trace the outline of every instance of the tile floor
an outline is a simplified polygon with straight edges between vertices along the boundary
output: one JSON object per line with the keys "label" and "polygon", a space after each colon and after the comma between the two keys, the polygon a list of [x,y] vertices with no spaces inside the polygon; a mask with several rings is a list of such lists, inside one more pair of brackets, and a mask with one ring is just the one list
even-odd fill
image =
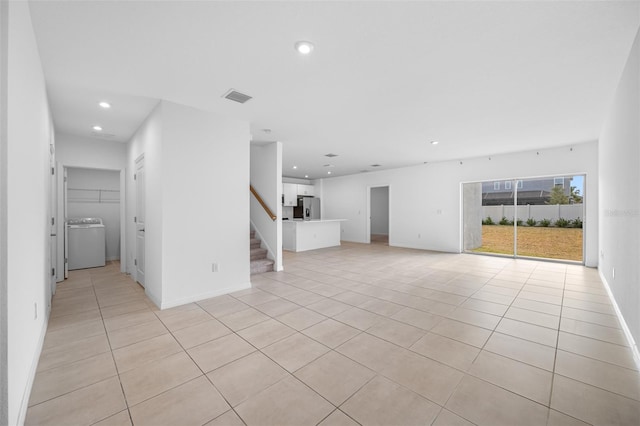
{"label": "tile floor", "polygon": [[342,247],[285,255],[286,272],[272,272],[252,277],[254,288],[160,312],[129,277],[119,273],[117,263],[98,269],[75,271],[58,287],[26,419],[26,424],[81,425],[443,425],[640,425],[640,375],[596,270],[572,265],[469,255],[456,255],[395,248],[380,244],[364,245],[345,243]]}

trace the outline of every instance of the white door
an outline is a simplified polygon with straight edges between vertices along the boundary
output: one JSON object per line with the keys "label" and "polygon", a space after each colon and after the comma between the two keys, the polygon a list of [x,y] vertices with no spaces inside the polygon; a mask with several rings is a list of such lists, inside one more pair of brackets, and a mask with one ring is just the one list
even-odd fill
{"label": "white door", "polygon": [[56,281],[61,282],[65,280],[65,233],[66,225],[65,220],[66,216],[65,212],[66,206],[66,202],[64,189],[65,181],[64,182],[65,171],[64,167],[58,162],[56,162],[56,172],[55,170],[57,184],[56,187],[56,222],[57,248]]}
{"label": "white door", "polygon": [[144,157],[140,157],[136,162],[135,183],[136,181],[136,257],[135,261],[136,269],[136,279],[144,288],[145,284],[145,182]]}
{"label": "white door", "polygon": [[68,228],[66,224],[67,218],[67,208],[68,184],[67,169],[65,166],[64,170],[63,183],[63,212],[64,214],[61,220],[64,220],[64,279],[68,278],[69,274],[68,265]]}
{"label": "white door", "polygon": [[51,215],[50,228],[50,265],[51,271],[50,276],[51,296],[55,295],[56,290],[57,276],[56,271],[58,254],[57,253],[57,187],[56,170],[54,145],[50,144],[50,203],[49,210]]}

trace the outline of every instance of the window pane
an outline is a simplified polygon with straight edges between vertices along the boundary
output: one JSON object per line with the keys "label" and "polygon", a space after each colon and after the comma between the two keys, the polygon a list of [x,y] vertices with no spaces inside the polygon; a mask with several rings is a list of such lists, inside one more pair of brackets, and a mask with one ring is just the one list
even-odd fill
{"label": "window pane", "polygon": [[574,176],[521,179],[516,180],[516,190],[510,190],[514,183],[505,181],[505,187],[500,191],[500,182],[470,183],[463,185],[463,233],[464,250],[470,252],[499,254],[510,256],[544,258],[577,261],[583,261],[583,220],[584,216],[583,199],[585,178],[581,175]]}
{"label": "window pane", "polygon": [[583,261],[583,231],[582,227],[583,213],[582,194],[584,190],[584,176],[575,176],[571,177],[524,179],[523,189],[518,190],[517,199],[518,208],[517,249],[517,256],[557,259],[579,261]]}

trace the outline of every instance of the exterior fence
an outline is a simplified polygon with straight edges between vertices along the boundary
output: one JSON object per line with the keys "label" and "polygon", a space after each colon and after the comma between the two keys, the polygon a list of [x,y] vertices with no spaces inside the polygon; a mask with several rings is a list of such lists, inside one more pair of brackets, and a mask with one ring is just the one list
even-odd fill
{"label": "exterior fence", "polygon": [[[569,220],[573,220],[578,218],[584,220],[584,215],[583,204],[566,204],[562,205],[559,204],[555,205],[517,205],[517,218],[525,221],[530,218],[539,221],[543,219],[547,219],[553,222],[561,218]],[[510,220],[514,219],[514,205],[501,205],[499,206],[483,206],[483,220],[490,216],[493,222],[498,223],[504,217]]]}

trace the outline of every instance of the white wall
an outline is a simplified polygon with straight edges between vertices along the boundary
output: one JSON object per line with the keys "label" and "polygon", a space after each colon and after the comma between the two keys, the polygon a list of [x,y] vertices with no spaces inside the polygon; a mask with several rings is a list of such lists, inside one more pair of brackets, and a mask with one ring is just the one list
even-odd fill
{"label": "white wall", "polygon": [[162,300],[162,248],[163,234],[162,173],[162,141],[163,129],[162,116],[163,104],[159,103],[128,143],[126,183],[126,215],[125,224],[126,240],[127,272],[131,274],[133,279],[137,279],[134,261],[136,253],[136,233],[134,218],[136,214],[136,197],[134,176],[135,170],[135,162],[140,156],[144,155],[146,190],[144,200],[147,213],[145,227],[146,250],[145,263],[145,294],[159,306]]}
{"label": "white wall", "polygon": [[8,424],[13,425],[23,422],[29,395],[46,327],[50,298],[49,275],[49,219],[50,215],[49,196],[49,146],[53,136],[44,78],[30,16],[28,4],[24,2],[9,2],[7,112],[8,116],[7,151],[7,224],[8,340]]}
{"label": "white wall", "polygon": [[286,218],[290,220],[293,220],[293,207],[291,206],[282,206],[282,218]]}
{"label": "white wall", "polygon": [[[132,223],[135,215],[135,185],[133,174],[136,159],[144,154],[146,180],[145,197],[146,211],[145,278],[147,294],[161,309],[203,299],[249,287],[249,123],[222,119],[214,114],[168,102],[162,101],[132,138],[128,148],[127,199],[127,221]],[[127,229],[127,249],[132,261],[135,251],[135,226]],[[219,264],[219,272],[212,272],[213,262]],[[133,265],[130,271],[135,276]]]}
{"label": "white wall", "polygon": [[56,160],[65,166],[70,167],[81,167],[86,168],[120,170],[124,168],[126,164],[127,154],[127,145],[119,142],[105,140],[79,136],[62,133],[56,133]]}
{"label": "white wall", "polygon": [[0,424],[8,424],[8,376],[7,353],[8,340],[7,331],[7,230],[7,136],[7,81],[8,45],[8,2],[0,2]]}
{"label": "white wall", "polygon": [[102,218],[105,227],[106,255],[106,260],[115,260],[120,259],[120,171],[77,168],[67,168],[68,197],[67,202],[67,214],[69,218],[94,217]]}
{"label": "white wall", "polygon": [[389,235],[389,187],[385,186],[386,187],[377,187],[371,188],[370,202],[371,208],[371,224],[370,233],[380,235]]}
{"label": "white wall", "polygon": [[640,243],[640,170],[640,76],[640,32],[636,38],[600,137],[599,146],[600,238],[600,274],[608,284],[629,329],[636,342],[640,341]]}
{"label": "white wall", "polygon": [[585,236],[586,242],[585,261],[588,266],[597,266],[598,236],[597,208],[598,204],[597,174],[598,168],[598,147],[596,141],[552,149],[522,152],[481,158],[427,164],[419,166],[326,179],[322,180],[322,195],[325,218],[348,219],[342,225],[342,239],[348,241],[367,242],[366,201],[367,187],[390,185],[390,245],[404,247],[451,252],[460,252],[462,247],[461,228],[461,183],[497,179],[510,179],[518,177],[533,177],[562,174],[585,174]]}
{"label": "white wall", "polygon": [[262,238],[263,243],[271,254],[270,258],[275,261],[274,270],[279,271],[283,270],[282,253],[282,219],[283,215],[282,200],[282,142],[275,142],[265,145],[250,145],[250,183],[277,217],[274,222],[267,214],[254,196],[250,197],[250,208],[251,222]]}
{"label": "white wall", "polygon": [[[163,101],[162,171],[163,229],[163,289],[162,308],[173,306],[250,287],[249,228],[250,224],[249,207],[249,147],[250,135],[248,122],[224,119],[215,114]],[[219,272],[212,272],[212,266],[214,262],[219,264]],[[152,214],[147,208],[147,217]]]}
{"label": "white wall", "polygon": [[310,185],[314,183],[309,179],[295,178],[283,176],[282,178],[282,182],[284,183],[301,184]]}

